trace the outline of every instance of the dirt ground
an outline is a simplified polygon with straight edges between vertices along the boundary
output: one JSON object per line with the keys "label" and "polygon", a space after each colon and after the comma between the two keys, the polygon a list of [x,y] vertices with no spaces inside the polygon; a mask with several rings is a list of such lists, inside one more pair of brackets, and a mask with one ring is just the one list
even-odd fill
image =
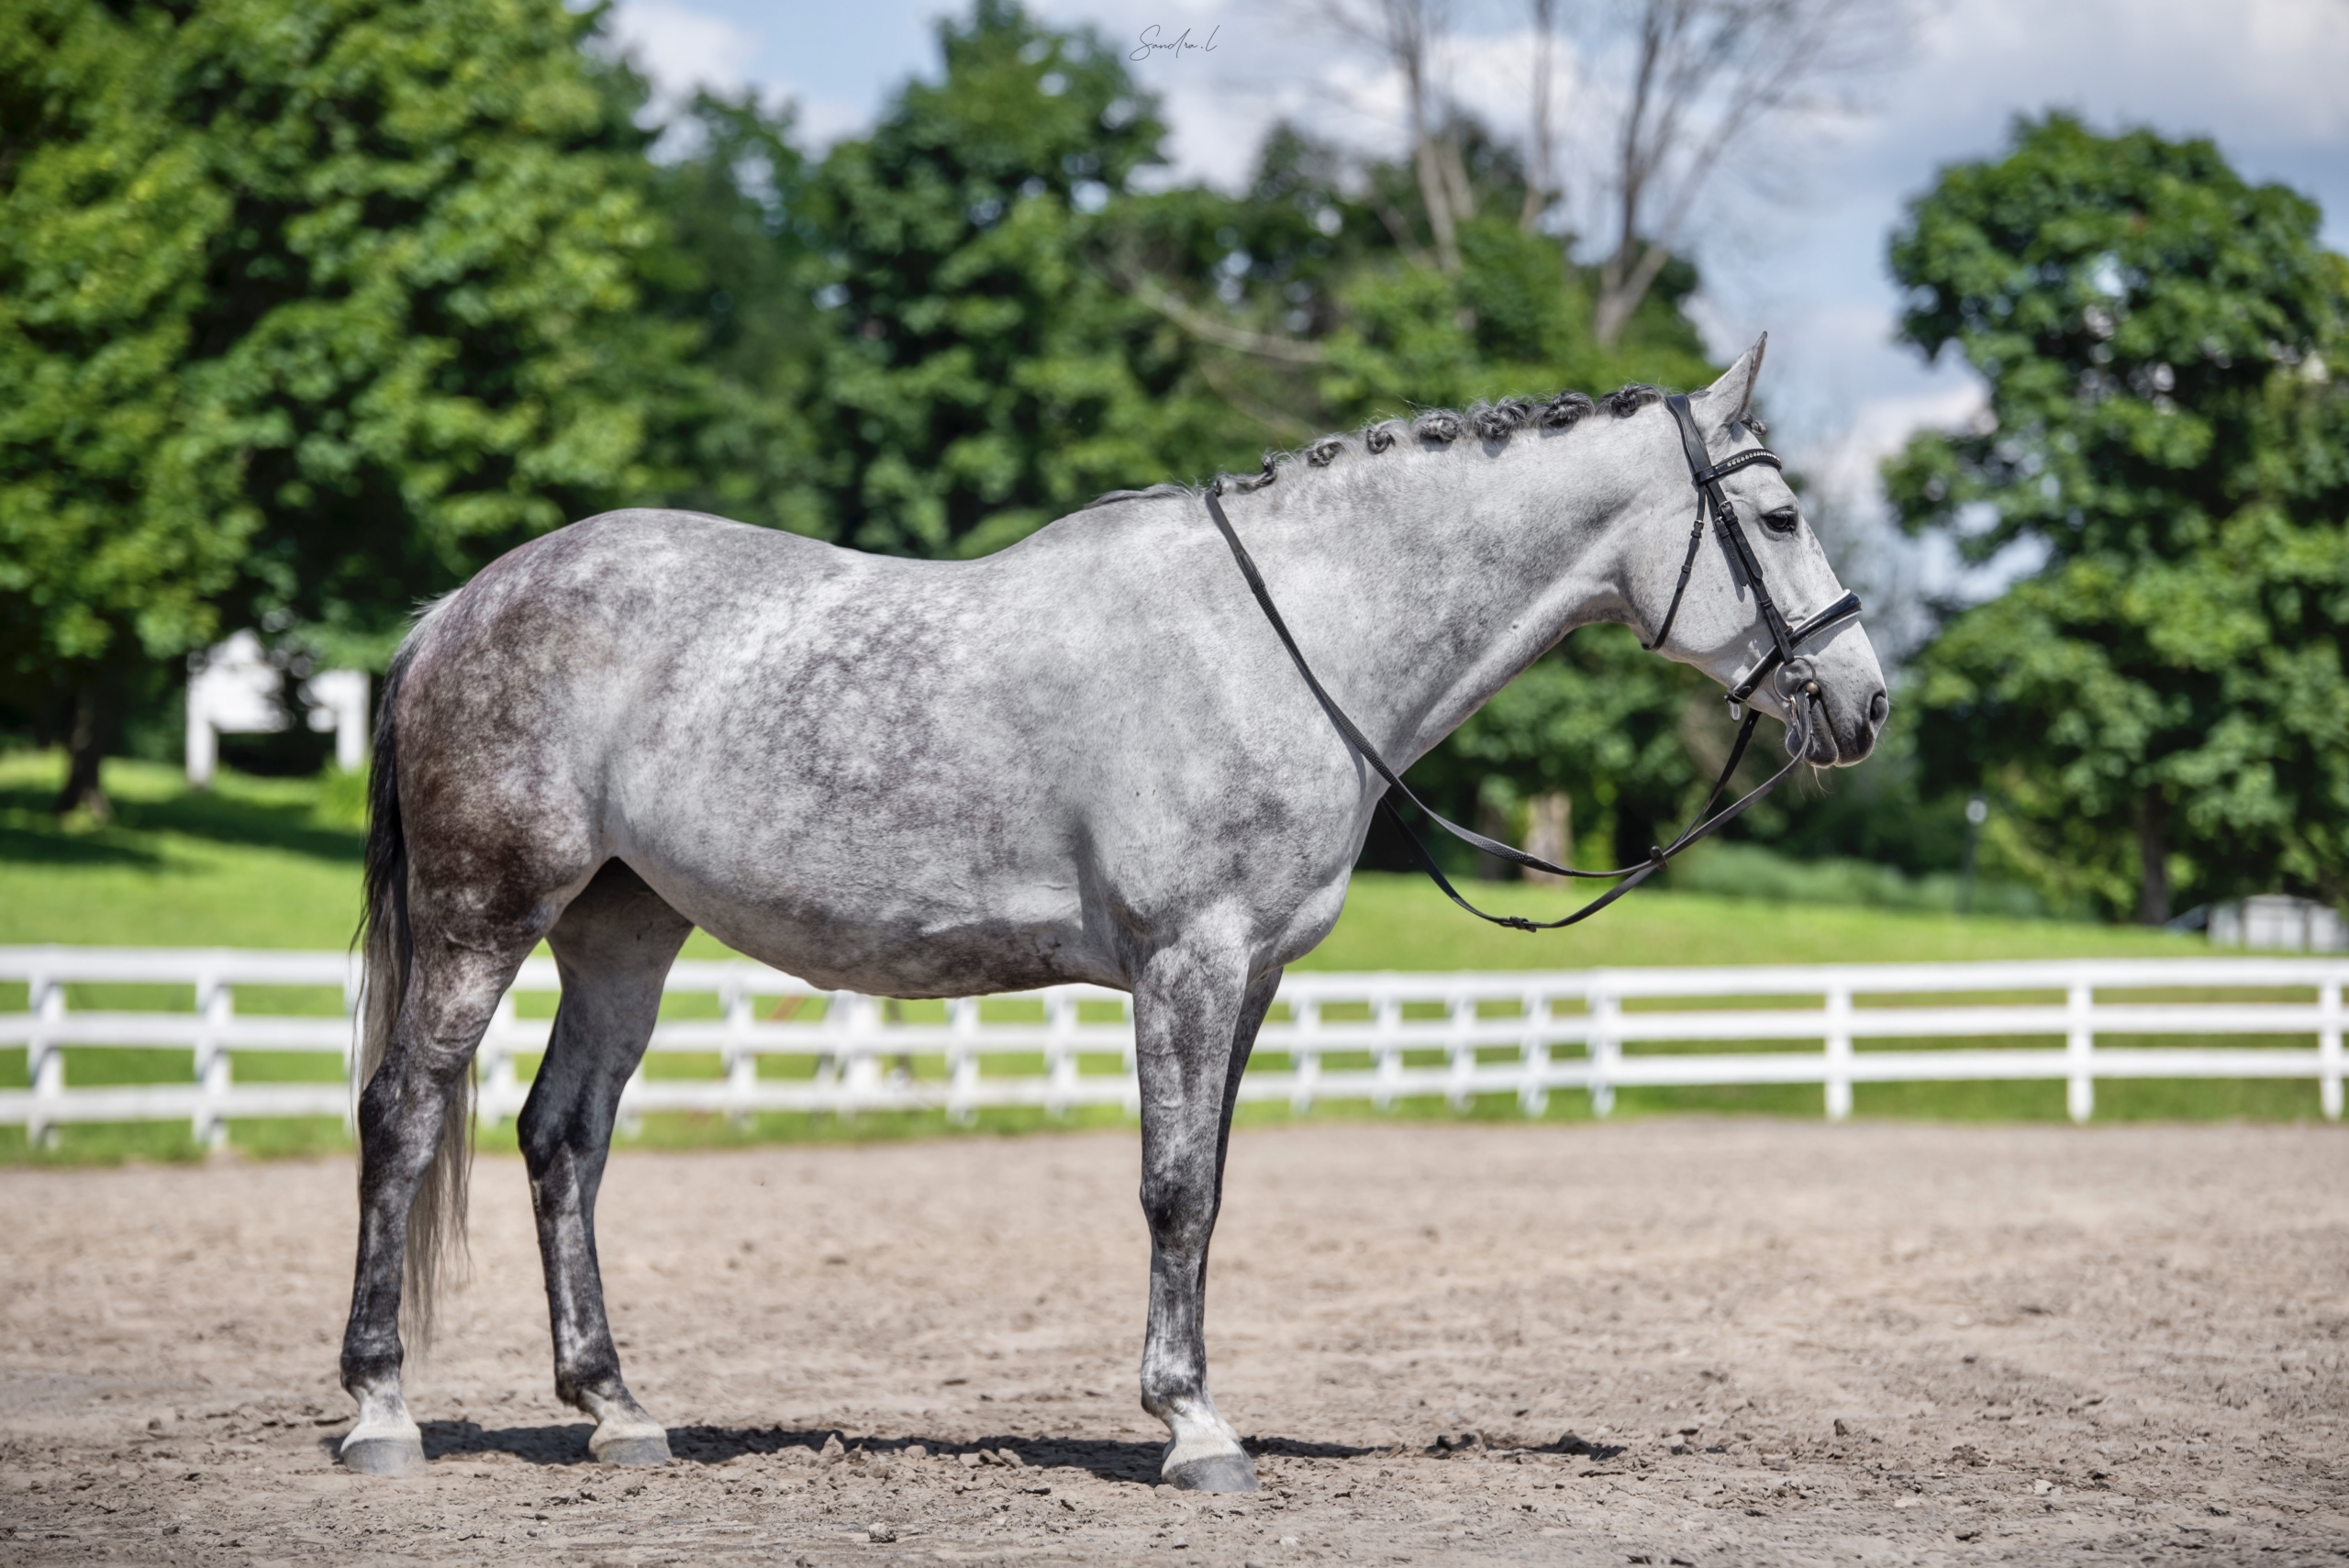
{"label": "dirt ground", "polygon": [[1522,1561],[1608,1563],[2315,1562],[2349,1554],[2349,1137],[2329,1129],[1831,1127],[1752,1121],[1570,1128],[1349,1124],[1242,1132],[1235,1142],[1208,1323],[1219,1404],[1257,1451],[1265,1490],[1246,1499],[1181,1496],[1152,1485],[1160,1437],[1134,1396],[1146,1262],[1130,1133],[618,1157],[602,1197],[602,1256],[632,1387],[671,1426],[677,1461],[658,1470],[607,1471],[584,1462],[585,1423],[552,1401],[543,1302],[519,1164],[486,1158],[476,1171],[473,1283],[455,1296],[443,1345],[408,1384],[433,1463],[417,1480],[353,1478],[332,1462],[351,1407],[333,1381],[352,1228],[351,1170],[342,1162],[0,1173],[0,1562],[759,1563],[1142,1562],[1184,1564]]}

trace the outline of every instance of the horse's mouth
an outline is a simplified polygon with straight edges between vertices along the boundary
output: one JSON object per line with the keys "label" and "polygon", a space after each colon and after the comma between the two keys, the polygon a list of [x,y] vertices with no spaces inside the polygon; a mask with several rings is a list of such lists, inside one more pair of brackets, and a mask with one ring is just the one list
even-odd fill
{"label": "horse's mouth", "polygon": [[1875,750],[1889,717],[1889,695],[1879,687],[1860,705],[1857,712],[1844,717],[1840,723],[1832,705],[1822,701],[1815,710],[1808,753],[1810,761],[1820,766],[1851,766],[1865,760]]}

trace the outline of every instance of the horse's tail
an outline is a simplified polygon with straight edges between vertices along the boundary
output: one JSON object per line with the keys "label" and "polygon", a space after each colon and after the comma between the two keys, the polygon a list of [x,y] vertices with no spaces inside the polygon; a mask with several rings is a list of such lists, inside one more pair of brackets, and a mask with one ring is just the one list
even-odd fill
{"label": "horse's tail", "polygon": [[[359,1067],[354,1092],[362,1091],[381,1065],[407,992],[413,952],[408,907],[408,861],[403,830],[397,777],[396,700],[418,637],[413,632],[393,659],[384,684],[374,732],[369,785],[362,918],[356,942],[363,952],[359,1017]],[[435,1154],[407,1214],[404,1255],[403,1320],[409,1349],[420,1351],[431,1340],[438,1284],[444,1268],[464,1251],[469,1167],[472,1151],[473,1084],[470,1071],[461,1076],[446,1105]]]}

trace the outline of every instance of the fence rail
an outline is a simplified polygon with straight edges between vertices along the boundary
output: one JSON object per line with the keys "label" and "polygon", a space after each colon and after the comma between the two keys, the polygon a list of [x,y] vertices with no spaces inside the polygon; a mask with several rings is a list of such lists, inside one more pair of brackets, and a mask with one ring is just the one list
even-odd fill
{"label": "fence rail", "polygon": [[[2200,958],[1507,973],[1288,974],[1240,1095],[1308,1109],[1320,1101],[1514,1096],[1527,1115],[1540,1115],[1553,1091],[1583,1091],[1604,1116],[1620,1087],[1819,1084],[1830,1119],[1849,1116],[1855,1084],[1973,1080],[2063,1080],[2072,1118],[2090,1118],[2098,1079],[2316,1079],[2324,1117],[2342,1116],[2344,959]],[[1129,997],[1081,984],[984,999],[907,1005],[814,986],[748,960],[678,962],[648,1057],[699,1057],[630,1079],[621,1114],[942,1110],[962,1120],[986,1107],[1139,1106]],[[187,1121],[198,1139],[217,1145],[229,1119],[349,1116],[355,963],[342,953],[0,947],[0,984],[27,987],[24,1010],[0,1012],[0,1050],[26,1049],[27,1088],[0,1090],[0,1126],[20,1125],[37,1140],[66,1122]],[[529,1093],[519,1062],[546,1050],[551,1019],[520,1017],[516,997],[560,992],[552,961],[530,959],[498,1007],[476,1060],[482,1114],[510,1118]],[[192,1072],[181,1082],[103,1085],[69,1083],[66,1051],[160,1048],[192,1052]],[[262,1051],[340,1058],[340,1082],[237,1082],[235,1058]],[[173,987],[161,1007],[69,1006],[69,988]],[[340,1013],[239,1009],[239,988],[298,988]],[[2099,1038],[2303,1040],[2307,1044],[2099,1044]],[[1700,1043],[1744,1048],[1696,1054]]]}

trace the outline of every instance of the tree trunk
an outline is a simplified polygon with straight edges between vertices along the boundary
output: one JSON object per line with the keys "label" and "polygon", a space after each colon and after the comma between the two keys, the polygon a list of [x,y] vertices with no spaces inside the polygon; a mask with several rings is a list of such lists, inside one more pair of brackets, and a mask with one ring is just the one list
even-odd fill
{"label": "tree trunk", "polygon": [[1666,247],[1649,242],[1633,261],[1628,246],[1602,266],[1594,314],[1594,338],[1602,348],[1612,348],[1672,254]]}
{"label": "tree trunk", "polygon": [[1421,196],[1430,222],[1438,266],[1446,275],[1458,273],[1461,264],[1447,181],[1441,164],[1441,150],[1432,137],[1422,135],[1414,151],[1414,164]]}
{"label": "tree trunk", "polygon": [[2149,791],[2137,801],[2135,824],[2141,866],[2141,884],[2136,919],[2142,925],[2161,926],[2171,917],[2171,898],[2164,830],[2165,824],[2165,804],[2157,793]]}
{"label": "tree trunk", "polygon": [[[1488,838],[1506,844],[1514,836],[1512,821],[1513,812],[1503,806],[1494,795],[1480,791],[1475,817],[1475,828]],[[1480,881],[1503,882],[1515,868],[1512,862],[1482,849],[1475,851],[1475,874]]]}
{"label": "tree trunk", "polygon": [[102,787],[101,767],[106,748],[107,715],[105,710],[102,677],[93,673],[83,678],[76,685],[72,723],[68,738],[68,775],[53,808],[61,816],[80,809],[100,822],[111,820],[111,806]]}
{"label": "tree trunk", "polygon": [[1530,13],[1535,37],[1530,135],[1530,161],[1519,221],[1521,232],[1533,233],[1554,197],[1555,143],[1552,108],[1552,82],[1556,0],[1530,0]]}
{"label": "tree trunk", "polygon": [[[1564,791],[1538,794],[1529,801],[1527,833],[1522,846],[1527,852],[1564,867],[1572,865],[1571,796]],[[1525,882],[1549,885],[1562,884],[1566,879],[1551,873],[1522,866],[1520,873]]]}

